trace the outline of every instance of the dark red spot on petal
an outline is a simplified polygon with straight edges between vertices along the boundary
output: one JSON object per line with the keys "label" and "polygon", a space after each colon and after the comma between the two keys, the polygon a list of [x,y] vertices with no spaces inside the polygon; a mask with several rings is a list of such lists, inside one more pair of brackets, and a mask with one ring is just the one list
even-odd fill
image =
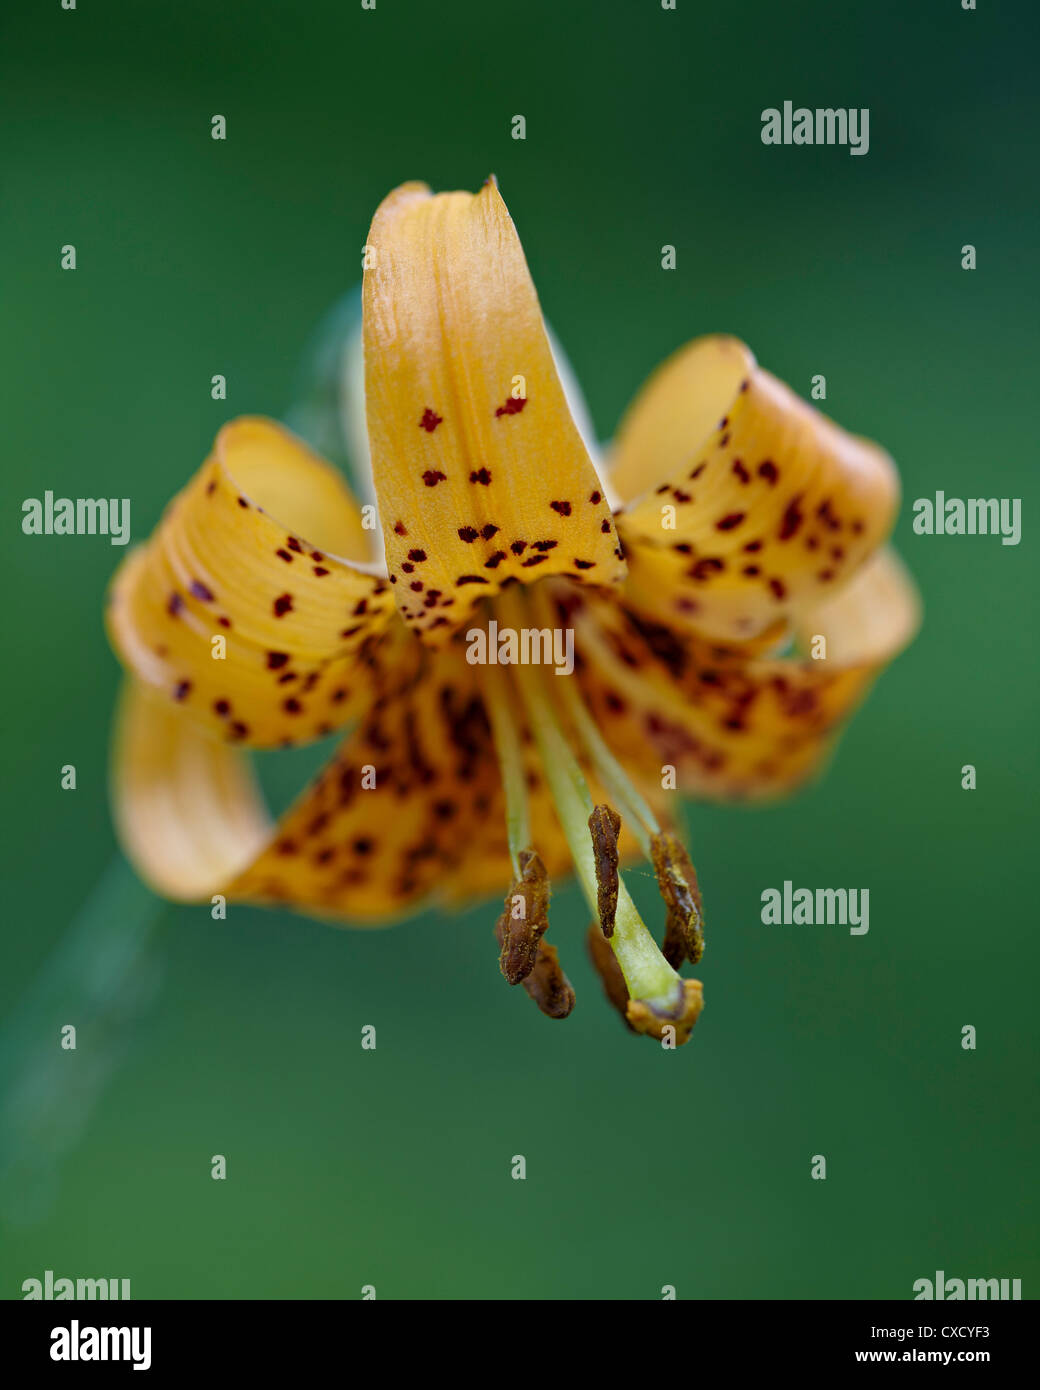
{"label": "dark red spot on petal", "polygon": [[726,567],[721,559],[714,557],[706,557],[696,561],[687,573],[696,580],[701,581],[708,579],[714,573],[720,572]]}
{"label": "dark red spot on petal", "polygon": [[446,480],[446,474],[438,470],[425,470],[422,475],[422,479],[427,487],[431,487],[435,486],[441,481]]}
{"label": "dark red spot on petal", "polygon": [[438,415],[430,408],[426,406],[418,426],[431,434],[444,419]]}
{"label": "dark red spot on petal", "polygon": [[527,402],[527,398],[523,397],[518,398],[510,397],[504,404],[496,409],[495,414],[496,418],[518,414],[523,410]]}
{"label": "dark red spot on petal", "polygon": [[800,495],[792,500],[785,510],[778,535],[781,541],[787,540],[796,534],[802,523],[803,517],[799,504],[801,500]]}

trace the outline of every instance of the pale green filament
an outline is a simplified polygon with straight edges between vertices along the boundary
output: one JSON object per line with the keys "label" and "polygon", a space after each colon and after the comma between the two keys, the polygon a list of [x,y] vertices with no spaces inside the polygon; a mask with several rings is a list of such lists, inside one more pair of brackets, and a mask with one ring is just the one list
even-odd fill
{"label": "pale green filament", "polygon": [[527,789],[519,735],[510,705],[511,695],[509,683],[498,665],[485,665],[482,674],[486,707],[490,721],[493,740],[501,772],[506,804],[506,823],[509,849],[515,878],[521,877],[519,854],[523,850],[532,848]]}

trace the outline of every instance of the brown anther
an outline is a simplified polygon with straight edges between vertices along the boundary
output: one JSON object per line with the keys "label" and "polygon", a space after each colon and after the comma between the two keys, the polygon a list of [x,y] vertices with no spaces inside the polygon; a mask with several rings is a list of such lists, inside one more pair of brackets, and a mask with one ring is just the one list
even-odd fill
{"label": "brown anther", "polygon": [[619,860],[617,844],[621,823],[619,814],[609,805],[597,805],[587,821],[593,845],[597,886],[597,907],[602,935],[609,940],[614,931],[619,888],[618,865]]}
{"label": "brown anther", "polygon": [[680,987],[675,1007],[653,1006],[642,1000],[629,1000],[625,1017],[633,1031],[681,1046],[688,1040],[703,1007],[703,987],[700,981],[685,979],[678,982]]}
{"label": "brown anther", "polygon": [[677,969],[685,959],[696,965],[703,955],[704,946],[702,901],[695,870],[682,843],[668,831],[653,835],[651,842],[652,860],[659,888],[666,905],[666,930],[661,952],[673,969]]}
{"label": "brown anther", "polygon": [[575,992],[559,965],[557,948],[540,940],[537,946],[537,957],[534,968],[522,982],[525,990],[544,1014],[551,1018],[563,1018],[569,1015],[575,1005]]}
{"label": "brown anther", "polygon": [[550,887],[545,868],[538,854],[531,849],[519,852],[520,877],[513,883],[505,899],[504,908],[495,927],[495,935],[501,949],[499,961],[501,972],[512,986],[524,981],[535,968],[538,961],[540,939],[547,929]]}
{"label": "brown anther", "polygon": [[613,950],[598,924],[594,923],[589,926],[586,940],[590,958],[594,968],[599,976],[608,1001],[615,1008],[630,1031],[636,1031],[626,1014],[630,999],[626,982]]}

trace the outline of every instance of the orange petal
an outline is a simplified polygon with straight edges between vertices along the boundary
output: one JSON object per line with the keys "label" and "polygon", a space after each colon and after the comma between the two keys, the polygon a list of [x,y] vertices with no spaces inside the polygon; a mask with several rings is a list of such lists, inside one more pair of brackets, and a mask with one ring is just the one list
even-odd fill
{"label": "orange petal", "polygon": [[396,616],[387,580],[366,564],[368,540],[358,509],[340,476],[285,429],[270,420],[243,417],[222,428],[207,462],[170,506],[149,542],[131,553],[117,572],[110,592],[106,623],[113,646],[125,666],[179,709],[228,740],[261,746],[314,739],[342,725],[368,696],[373,642]]}
{"label": "orange petal", "polygon": [[720,801],[786,793],[809,777],[829,752],[840,725],[853,713],[881,669],[911,640],[919,622],[919,601],[912,583],[894,553],[882,549],[841,592],[804,614],[797,633],[802,649],[826,651],[820,660],[763,656],[750,649],[716,645],[665,626],[637,610],[590,595],[571,613],[581,660],[578,670],[586,700],[613,750],[649,789],[660,789],[664,767],[675,767],[678,788]]}
{"label": "orange petal", "polygon": [[567,405],[519,239],[495,184],[489,181],[478,195],[455,193],[433,196],[424,184],[406,184],[390,195],[376,212],[367,244],[374,261],[364,280],[365,388],[374,477],[384,532],[387,560],[400,612],[412,627],[439,642],[463,622],[473,606],[513,578],[526,582],[558,573],[604,585],[617,582],[625,573],[608,503]]}
{"label": "orange petal", "polygon": [[243,753],[219,741],[137,680],[128,683],[116,739],[113,783],[116,812],[123,842],[140,873],[164,895],[184,900],[204,900],[219,892],[231,901],[278,902],[313,915],[380,921],[439,891],[448,877],[468,860],[477,829],[495,800],[497,773],[473,673],[456,647],[443,656],[428,654],[423,677],[376,700],[368,717],[275,827],[269,824]]}
{"label": "orange petal", "polygon": [[736,339],[718,336],[699,339],[677,353],[654,374],[625,417],[618,432],[609,480],[627,508],[617,524],[631,568],[627,591],[635,602],[667,623],[688,625],[707,638],[743,642],[783,624],[797,609],[845,583],[888,534],[898,504],[898,479],[890,458],[877,445],[849,435],[757,365],[751,351]]}

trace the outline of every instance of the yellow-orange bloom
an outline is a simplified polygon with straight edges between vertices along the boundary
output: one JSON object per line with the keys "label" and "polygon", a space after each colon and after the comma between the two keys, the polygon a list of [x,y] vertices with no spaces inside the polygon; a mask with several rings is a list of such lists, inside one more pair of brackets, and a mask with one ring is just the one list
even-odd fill
{"label": "yellow-orange bloom", "polygon": [[[107,629],[129,674],[115,740],[114,801],[122,840],[141,874],[172,899],[274,902],[357,924],[385,921],[428,901],[480,897],[512,884],[498,929],[504,972],[556,1017],[574,1000],[545,935],[549,878],[574,867],[602,929],[593,956],[632,1028],[683,1042],[700,1009],[700,985],[674,973],[702,945],[700,896],[689,861],[669,833],[662,767],[674,767],[678,789],[720,799],[784,793],[811,774],[877,673],[912,636],[919,616],[915,591],[885,543],[898,503],[897,473],[882,449],[846,434],[758,366],[748,348],[730,337],[701,338],[674,356],[653,376],[624,419],[601,479],[571,415],[518,238],[494,181],[474,196],[406,184],[384,200],[370,229],[363,316],[367,424],[385,563],[342,477],[275,421],[243,417],[223,427],[204,466],[171,504],[150,541],[127,557],[110,589]],[[270,823],[242,750],[310,741],[352,726],[329,766],[275,825]],[[558,680],[534,667],[477,666],[468,660],[466,635],[490,624],[574,632],[575,674]],[[666,963],[639,919],[617,867],[636,846],[617,842],[620,824],[654,864],[670,916]],[[823,638],[824,659],[807,659],[807,644]],[[778,655],[793,638],[803,656]]]}

